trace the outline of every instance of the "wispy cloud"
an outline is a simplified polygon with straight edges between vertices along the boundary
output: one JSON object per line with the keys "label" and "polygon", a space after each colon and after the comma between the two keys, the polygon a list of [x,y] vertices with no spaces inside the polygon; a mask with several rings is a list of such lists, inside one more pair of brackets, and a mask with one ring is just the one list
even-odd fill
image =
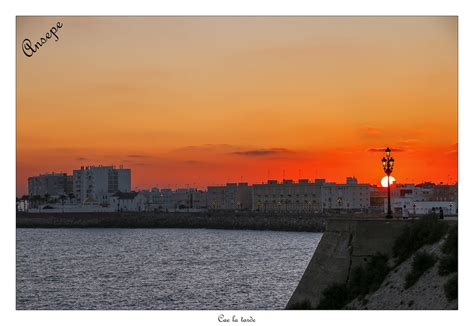
{"label": "wispy cloud", "polygon": [[152,164],[144,162],[130,162],[129,164],[132,166],[151,166]]}
{"label": "wispy cloud", "polygon": [[152,156],[148,155],[132,154],[133,155],[128,155],[129,158],[152,158]]}
{"label": "wispy cloud", "polygon": [[183,163],[192,165],[196,165],[204,163],[204,162],[196,160],[187,160],[183,161]]}
{"label": "wispy cloud", "polygon": [[192,145],[178,148],[172,151],[175,152],[181,153],[194,152],[223,152],[231,150],[235,150],[239,149],[235,146],[228,144],[205,144],[201,145]]}
{"label": "wispy cloud", "polygon": [[283,154],[291,152],[287,149],[283,148],[271,148],[269,149],[261,149],[242,151],[235,151],[230,154],[248,156],[271,156]]}
{"label": "wispy cloud", "polygon": [[369,125],[367,125],[360,127],[358,130],[359,135],[364,138],[373,138],[380,137],[382,134],[382,130],[381,128]]}
{"label": "wispy cloud", "polygon": [[[369,152],[385,152],[386,148],[385,147],[383,148],[370,148],[366,150]],[[402,152],[406,151],[404,149],[396,148],[390,148],[392,152]]]}

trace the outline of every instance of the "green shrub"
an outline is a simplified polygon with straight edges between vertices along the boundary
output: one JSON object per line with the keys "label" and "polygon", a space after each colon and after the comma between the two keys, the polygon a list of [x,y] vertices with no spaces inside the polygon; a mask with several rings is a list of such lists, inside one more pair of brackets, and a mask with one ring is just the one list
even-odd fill
{"label": "green shrub", "polygon": [[399,237],[395,241],[393,249],[393,256],[398,259],[395,261],[399,264],[411,256],[418,249],[427,244],[432,244],[440,240],[447,230],[448,226],[447,224],[439,220],[438,216],[428,215],[416,220],[411,226],[407,226]]}
{"label": "green shrub", "polygon": [[415,255],[412,264],[412,268],[409,274],[406,275],[405,282],[405,289],[407,289],[416,283],[419,278],[436,263],[436,256],[429,254],[425,252],[420,252]]}
{"label": "green shrub", "polygon": [[449,302],[450,301],[451,301],[458,298],[458,279],[457,272],[456,274],[449,278],[445,284],[444,287],[444,291],[445,295]]}
{"label": "green shrub", "polygon": [[312,306],[310,300],[306,299],[305,300],[291,304],[288,308],[290,310],[308,310],[312,309]]}
{"label": "green shrub", "polygon": [[448,275],[452,273],[457,272],[458,268],[458,262],[457,255],[444,255],[440,260],[439,268],[438,271],[439,275],[444,276]]}
{"label": "green shrub", "polygon": [[458,268],[458,233],[457,226],[454,226],[449,229],[447,238],[442,247],[442,251],[444,254],[440,260],[439,269],[438,268],[439,275],[443,276],[448,275],[452,273],[457,272]]}
{"label": "green shrub", "polygon": [[349,293],[348,289],[345,284],[333,284],[324,290],[322,294],[322,298],[317,308],[323,310],[334,310],[341,309],[350,301],[349,297]]}
{"label": "green shrub", "polygon": [[349,283],[349,290],[350,298],[352,299],[357,297],[361,297],[378,289],[384,280],[390,269],[388,265],[388,257],[379,253],[371,258],[368,263],[365,267],[359,267],[355,269],[351,275]]}
{"label": "green shrub", "polygon": [[326,310],[337,309],[341,309],[352,300],[358,297],[361,298],[365,295],[370,293],[378,289],[384,280],[390,269],[388,265],[388,257],[382,254],[378,254],[370,258],[369,262],[364,267],[360,266],[355,269],[352,273],[348,285],[342,284],[334,284],[323,291],[321,301],[317,308]]}
{"label": "green shrub", "polygon": [[449,228],[448,234],[447,238],[442,247],[442,252],[445,254],[452,255],[456,255],[457,257],[458,249],[458,232],[457,225]]}

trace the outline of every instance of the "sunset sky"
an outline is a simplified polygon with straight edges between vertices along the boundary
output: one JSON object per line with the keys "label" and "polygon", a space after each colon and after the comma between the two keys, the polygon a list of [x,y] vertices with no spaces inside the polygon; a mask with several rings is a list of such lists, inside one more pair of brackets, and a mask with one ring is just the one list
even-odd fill
{"label": "sunset sky", "polygon": [[[379,183],[383,173],[380,161],[385,147],[394,147],[395,168],[393,174],[399,183],[430,181],[457,182],[457,17],[17,17],[17,195],[27,193],[27,176],[50,172],[68,172],[85,165],[122,165],[132,168],[132,187],[136,189],[153,187],[198,187],[229,182],[261,183],[267,179],[325,178],[329,181],[344,182],[346,176],[356,176],[360,182]],[[59,20],[64,25],[57,33],[59,40],[50,39],[30,58],[22,52],[22,40],[39,41]]]}

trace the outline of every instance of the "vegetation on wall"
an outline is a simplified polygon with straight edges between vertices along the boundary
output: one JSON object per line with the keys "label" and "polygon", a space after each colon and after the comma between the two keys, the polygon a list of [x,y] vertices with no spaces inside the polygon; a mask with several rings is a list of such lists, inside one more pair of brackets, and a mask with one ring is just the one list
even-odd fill
{"label": "vegetation on wall", "polygon": [[410,227],[406,227],[401,234],[395,241],[393,249],[393,255],[396,259],[396,263],[399,264],[407,259],[416,251],[425,245],[433,244],[440,240],[447,232],[448,226],[446,223],[441,223],[436,215],[427,215],[414,222]]}
{"label": "vegetation on wall", "polygon": [[415,221],[404,229],[399,237],[395,241],[392,251],[394,266],[389,266],[389,257],[380,254],[373,256],[365,266],[360,266],[353,270],[347,283],[341,284],[333,284],[323,291],[321,300],[316,309],[323,309],[328,310],[341,309],[356,298],[362,299],[366,295],[376,291],[383,282],[389,272],[414,254],[410,272],[405,277],[405,289],[409,288],[415,284],[422,275],[436,264],[438,257],[426,252],[419,252],[415,254],[422,246],[433,244],[439,241],[448,233],[442,248],[438,272],[442,276],[456,273],[444,284],[444,291],[449,302],[457,298],[458,241],[457,236],[457,225],[449,227],[447,223],[441,222],[438,216],[428,215]]}
{"label": "vegetation on wall", "polygon": [[413,259],[411,267],[411,271],[406,275],[405,280],[404,288],[407,289],[416,283],[420,277],[436,263],[437,258],[435,255],[424,252],[416,253]]}
{"label": "vegetation on wall", "polygon": [[334,284],[323,291],[322,295],[322,299],[316,309],[333,310],[342,308],[353,299],[362,297],[367,294],[373,292],[379,288],[388,273],[389,273],[390,269],[388,265],[388,257],[381,254],[376,254],[375,256],[371,257],[366,265],[355,268],[350,277],[348,284]]}

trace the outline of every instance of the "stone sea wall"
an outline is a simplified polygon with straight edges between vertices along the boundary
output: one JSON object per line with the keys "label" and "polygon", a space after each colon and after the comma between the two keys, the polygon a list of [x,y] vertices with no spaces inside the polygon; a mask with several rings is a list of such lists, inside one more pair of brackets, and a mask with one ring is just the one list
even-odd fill
{"label": "stone sea wall", "polygon": [[16,228],[196,228],[229,229],[265,230],[284,231],[324,232],[327,218],[323,216],[300,214],[266,214],[250,212],[206,212],[194,213],[134,212],[68,213],[31,213],[17,212]]}
{"label": "stone sea wall", "polygon": [[318,306],[322,293],[327,287],[335,283],[346,283],[352,270],[359,266],[378,253],[390,255],[395,240],[400,234],[407,223],[413,223],[413,220],[359,219],[328,219],[326,230],[296,289],[288,302],[287,307],[309,300],[312,306]]}

